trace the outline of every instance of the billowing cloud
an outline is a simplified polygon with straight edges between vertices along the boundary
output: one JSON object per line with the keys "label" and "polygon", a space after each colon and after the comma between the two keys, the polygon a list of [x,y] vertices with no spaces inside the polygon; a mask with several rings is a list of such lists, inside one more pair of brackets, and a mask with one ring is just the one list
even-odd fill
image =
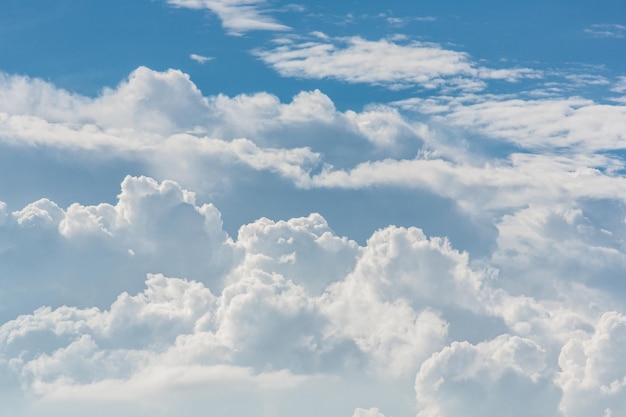
{"label": "billowing cloud", "polygon": [[594,333],[570,340],[563,348],[559,356],[559,363],[561,370],[556,381],[563,391],[563,395],[560,405],[560,410],[568,417],[579,417],[591,415],[612,416],[620,415],[626,411],[626,403],[624,399],[624,393],[626,377],[626,369],[619,359],[621,349],[626,341],[626,319],[623,314],[611,312],[603,314],[599,319]]}
{"label": "billowing cloud", "polygon": [[[419,416],[452,416],[462,409],[474,410],[477,416],[507,409],[520,414],[521,401],[537,415],[554,416],[559,406],[566,417],[577,416],[574,403],[582,391],[592,405],[620,411],[617,393],[605,401],[604,385],[619,393],[619,375],[611,376],[616,366],[593,365],[599,382],[589,385],[575,369],[593,366],[573,354],[579,348],[589,357],[618,357],[611,353],[603,354],[605,334],[619,332],[620,313],[593,307],[605,299],[582,286],[578,288],[578,299],[566,299],[570,293],[517,294],[507,278],[483,263],[474,264],[467,253],[455,250],[445,238],[428,237],[418,228],[387,227],[374,233],[364,246],[335,234],[321,215],[275,221],[263,218],[242,226],[235,240],[222,231],[220,212],[212,204],[196,204],[196,195],[172,181],[159,182],[147,177],[126,177],[116,204],[72,205],[64,209],[49,200],[40,200],[8,215],[2,228],[19,243],[25,233],[31,241],[56,238],[56,259],[41,260],[55,271],[61,263],[79,264],[84,253],[97,252],[101,260],[89,269],[103,271],[102,277],[78,268],[63,279],[93,286],[117,273],[124,280],[112,302],[73,307],[78,300],[46,291],[46,301],[63,300],[9,320],[0,326],[0,365],[26,391],[50,406],[91,402],[105,403],[144,415],[156,405],[166,410],[172,392],[183,392],[201,402],[194,392],[219,389],[222,400],[209,396],[209,410],[224,407],[241,389],[253,396],[240,407],[256,407],[259,392],[287,405],[290,394],[315,398],[325,395],[322,386],[387,387],[370,400],[381,407],[363,408],[362,395],[346,396],[340,403],[359,416],[378,416],[388,409],[386,389],[408,388],[414,376]],[[516,225],[537,210],[502,220],[499,259],[533,252],[513,246],[516,234],[562,238],[567,233],[583,251],[584,245],[581,211],[556,209],[538,218],[563,217],[561,229],[537,221],[535,228]],[[125,290],[136,275],[148,275],[137,291]],[[18,258],[31,247],[18,245],[9,254]],[[237,413],[238,408],[229,406],[227,413]],[[106,266],[118,262],[119,270]]]}
{"label": "billowing cloud", "polygon": [[504,413],[511,416],[526,416],[530,414],[538,416],[555,417],[558,400],[558,393],[548,375],[542,375],[546,365],[546,352],[541,346],[530,340],[513,336],[503,335],[492,340],[474,345],[464,342],[455,342],[434,355],[423,363],[417,375],[415,385],[418,402],[422,405],[422,409],[417,415],[421,417],[452,417],[461,413],[468,416],[489,416]]}
{"label": "billowing cloud", "polygon": [[[290,394],[310,401],[324,395],[324,386],[370,390],[384,386],[367,404],[348,394],[337,408],[360,417],[390,415],[398,410],[384,400],[389,392],[416,390],[407,407],[422,417],[447,417],[471,408],[480,416],[509,408],[515,416],[524,401],[535,415],[576,417],[582,413],[621,413],[619,368],[597,358],[617,357],[606,342],[619,333],[624,304],[616,295],[624,265],[626,185],[622,176],[623,107],[581,98],[532,98],[470,94],[369,105],[360,110],[338,111],[330,97],[318,90],[299,92],[287,103],[268,93],[204,96],[188,75],[176,70],[160,72],[140,67],[121,84],[92,98],[70,93],[38,79],[5,75],[0,78],[0,139],[7,148],[46,147],[106,160],[121,159],[145,164],[155,177],[126,176],[116,201],[96,204],[61,204],[45,197],[16,208],[0,203],[0,257],[7,272],[1,279],[0,365],[8,376],[1,381],[48,405],[98,401],[140,416],[147,404],[166,404],[171,392],[185,392],[197,404],[201,396],[190,391],[221,389],[223,400],[211,397],[212,410],[227,406],[242,388],[253,398],[231,413],[268,406],[264,394],[288,405]],[[429,193],[456,204],[464,217],[494,228],[492,246],[479,260],[458,249],[446,238],[429,236],[417,227],[386,226],[372,234],[364,245],[337,233],[322,215],[313,213],[290,219],[259,218],[248,221],[230,236],[223,228],[221,213],[208,197],[233,181],[282,181],[300,192],[396,188]],[[468,55],[421,43],[372,42],[357,38],[334,41],[320,38],[316,44],[287,43],[264,56],[281,50],[290,75],[380,84],[425,85],[458,80],[517,79],[477,65]],[[390,77],[376,60],[359,61],[364,54],[408,54],[416,59],[397,61]],[[314,68],[319,64],[345,66],[347,73],[322,73]],[[364,76],[350,70],[353,64],[374,70]],[[28,293],[17,302],[10,295]]]}

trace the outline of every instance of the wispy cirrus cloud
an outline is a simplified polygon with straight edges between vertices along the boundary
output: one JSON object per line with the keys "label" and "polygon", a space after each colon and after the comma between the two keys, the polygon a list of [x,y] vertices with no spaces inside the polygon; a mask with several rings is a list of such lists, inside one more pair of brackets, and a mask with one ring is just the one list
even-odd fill
{"label": "wispy cirrus cloud", "polygon": [[617,80],[613,85],[611,89],[611,91],[619,93],[626,93],[626,76],[619,76]]}
{"label": "wispy cirrus cloud", "polygon": [[290,30],[289,27],[280,23],[264,12],[263,7],[267,1],[264,0],[167,0],[168,4],[178,7],[194,9],[206,9],[216,14],[220,19],[224,28],[232,35],[240,35],[246,32],[255,30],[276,31],[281,31]]}
{"label": "wispy cirrus cloud", "polygon": [[626,38],[626,25],[618,24],[612,24],[605,23],[601,24],[595,24],[590,26],[583,31],[590,36],[600,38]]}
{"label": "wispy cirrus cloud", "polygon": [[258,57],[282,75],[288,77],[320,79],[328,78],[353,83],[364,83],[384,86],[390,88],[406,88],[412,86],[434,88],[446,86],[472,90],[481,90],[485,87],[484,80],[502,80],[514,82],[524,78],[540,78],[542,72],[527,68],[515,68],[495,69],[482,66],[473,61],[467,53],[446,49],[437,44],[421,42],[407,42],[403,43],[386,39],[371,41],[357,36],[346,38],[331,38],[317,34],[315,39],[303,41],[283,39],[278,47],[271,49],[260,49],[254,52]]}

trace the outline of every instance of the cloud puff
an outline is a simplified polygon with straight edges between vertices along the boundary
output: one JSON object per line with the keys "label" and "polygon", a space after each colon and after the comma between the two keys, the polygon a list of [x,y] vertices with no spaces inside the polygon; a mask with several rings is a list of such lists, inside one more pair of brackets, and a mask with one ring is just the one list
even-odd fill
{"label": "cloud puff", "polygon": [[563,391],[563,397],[560,404],[560,410],[568,417],[579,417],[591,415],[616,416],[626,412],[626,403],[624,399],[624,393],[626,377],[626,369],[620,358],[622,348],[626,340],[626,316],[611,311],[602,315],[598,321],[594,333],[590,334],[585,337],[572,339],[564,345],[559,356],[559,363],[561,371],[557,378],[557,382]]}
{"label": "cloud puff", "polygon": [[351,417],[385,417],[380,411],[379,409],[374,407],[369,409],[357,408],[354,412],[353,416]]}
{"label": "cloud puff", "polygon": [[259,268],[266,271],[280,274],[305,288],[312,294],[321,294],[331,282],[342,280],[347,273],[353,269],[361,250],[355,242],[344,237],[337,237],[320,214],[312,214],[308,217],[275,222],[266,218],[262,218],[252,223],[242,226],[239,230],[235,247],[242,250],[246,257],[242,261],[242,268],[251,269]]}
{"label": "cloud puff", "polygon": [[455,342],[434,355],[423,363],[416,377],[415,386],[418,402],[424,408],[418,413],[418,417],[451,417],[461,414],[469,416],[479,416],[503,414],[514,416],[526,416],[530,414],[538,416],[555,417],[558,400],[558,394],[548,376],[541,376],[546,366],[546,351],[532,340],[506,335],[502,335],[490,341],[472,345],[466,342]]}
{"label": "cloud puff", "polygon": [[[105,305],[125,288],[140,288],[145,273],[157,271],[201,280],[219,287],[224,274],[229,270],[233,257],[233,249],[228,243],[228,236],[222,229],[221,213],[211,204],[195,205],[195,195],[171,181],[158,182],[148,177],[127,177],[123,181],[117,203],[113,205],[106,203],[90,206],[74,203],[64,210],[48,199],[40,200],[12,213],[2,226],[4,251],[0,252],[0,257],[6,266],[7,275],[2,277],[2,284],[6,291],[21,292],[28,290],[29,296],[22,300],[23,307],[43,301],[56,305],[66,303],[74,304],[84,302]],[[3,304],[4,309],[23,311],[19,305],[7,298]],[[28,256],[39,259],[34,263],[23,263]],[[76,292],[65,291],[64,286],[71,286]],[[20,280],[11,278],[19,272]]]}
{"label": "cloud puff", "polygon": [[[511,215],[505,215],[498,225],[499,233],[497,250],[493,255],[494,262],[510,281],[511,288],[517,287],[517,291],[522,291],[521,286],[514,284],[524,282],[524,287],[530,282],[535,282],[534,286],[548,292],[555,290],[552,286],[559,285],[552,277],[559,276],[568,277],[567,281],[570,285],[576,282],[591,286],[615,290],[626,261],[623,250],[623,239],[626,231],[620,207],[612,200],[598,200],[594,202],[581,202],[579,206],[570,204],[550,207],[532,205]],[[598,212],[609,213],[600,220],[595,218]]]}
{"label": "cloud puff", "polygon": [[25,227],[41,226],[48,227],[56,227],[63,218],[65,214],[63,210],[55,203],[46,198],[44,198],[28,205],[21,210],[16,211],[12,213],[18,225]]}
{"label": "cloud puff", "polygon": [[266,0],[167,0],[167,3],[179,7],[194,9],[207,9],[216,14],[222,22],[222,26],[232,35],[239,35],[248,31],[257,30],[280,31],[290,30],[289,27],[279,23],[271,17],[264,14],[262,8]]}
{"label": "cloud puff", "polygon": [[190,54],[189,58],[199,63],[200,64],[204,64],[214,59],[212,58],[214,57],[210,57],[197,54],[193,53],[195,54]]}
{"label": "cloud puff", "polygon": [[259,57],[283,76],[320,79],[329,78],[355,83],[365,83],[383,85],[392,88],[404,88],[415,85],[427,88],[435,88],[443,86],[455,86],[462,89],[479,90],[484,89],[483,79],[499,79],[514,81],[528,77],[540,77],[539,72],[524,68],[496,70],[478,66],[473,62],[468,54],[445,49],[436,44],[419,42],[400,44],[386,39],[371,41],[356,37],[332,39],[324,43],[317,40],[298,43],[287,39],[274,49],[256,51]]}

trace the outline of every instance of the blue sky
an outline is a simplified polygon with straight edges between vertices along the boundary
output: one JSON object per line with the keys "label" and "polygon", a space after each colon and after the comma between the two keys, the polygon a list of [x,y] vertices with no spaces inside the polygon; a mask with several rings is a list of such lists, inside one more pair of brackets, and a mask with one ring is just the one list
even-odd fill
{"label": "blue sky", "polygon": [[626,338],[626,186],[624,156],[626,137],[626,7],[619,1],[336,2],[294,3],[258,0],[5,1],[0,4],[0,399],[13,416],[248,416],[442,417],[469,416],[615,417],[626,413],[626,369],[621,358]]}

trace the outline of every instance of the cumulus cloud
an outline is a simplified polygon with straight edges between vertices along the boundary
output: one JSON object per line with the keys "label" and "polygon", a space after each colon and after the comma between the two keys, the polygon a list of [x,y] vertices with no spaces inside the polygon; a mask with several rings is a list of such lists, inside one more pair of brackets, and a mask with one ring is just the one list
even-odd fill
{"label": "cumulus cloud", "polygon": [[[266,93],[229,97],[222,95],[205,97],[185,73],[175,70],[159,72],[140,67],[115,89],[106,89],[95,99],[69,93],[43,81],[19,76],[1,76],[0,95],[6,99],[0,101],[0,137],[3,142],[13,145],[49,146],[75,151],[97,152],[97,156],[139,160],[153,168],[153,174],[197,185],[199,176],[205,182],[226,181],[227,175],[194,175],[201,167],[218,172],[233,168],[271,171],[303,186],[309,172],[322,166],[321,151],[329,163],[340,164],[351,160],[343,148],[354,145],[354,158],[369,154],[415,152],[429,132],[424,123],[403,120],[396,110],[383,106],[370,107],[361,113],[352,111],[338,112],[329,97],[317,90],[297,94],[290,103],[281,103],[276,96]],[[335,136],[342,141],[328,141]]]}
{"label": "cumulus cloud", "polygon": [[[117,274],[124,280],[112,302],[80,306],[67,301],[12,318],[0,326],[0,366],[28,392],[50,405],[107,402],[109,407],[161,405],[166,409],[174,391],[194,396],[193,392],[218,390],[222,399],[210,397],[209,409],[222,406],[231,416],[242,410],[227,404],[243,389],[253,397],[240,405],[246,410],[271,391],[271,400],[287,403],[290,395],[322,398],[325,386],[356,388],[355,396],[347,395],[341,407],[354,410],[354,416],[381,416],[388,393],[379,384],[396,393],[414,377],[420,416],[452,416],[465,409],[482,416],[505,408],[515,415],[529,408],[537,415],[554,416],[559,405],[566,417],[577,416],[575,401],[584,393],[592,404],[619,412],[619,367],[585,360],[576,351],[593,358],[615,357],[605,339],[617,346],[622,314],[606,312],[610,304],[584,287],[578,288],[578,299],[566,299],[569,293],[514,294],[494,269],[473,264],[468,254],[454,249],[445,238],[427,237],[421,229],[390,226],[375,232],[364,246],[335,234],[321,215],[275,221],[263,218],[242,226],[235,240],[222,231],[220,212],[211,204],[196,204],[196,194],[171,181],[159,182],[147,177],[126,177],[116,204],[71,205],[65,210],[49,200],[41,200],[12,213],[2,227],[17,238],[26,231],[30,237],[58,235],[56,257],[74,265],[72,273],[80,275],[84,254],[94,250],[104,262],[89,265],[92,275],[79,277],[90,287]],[[517,250],[525,239],[571,239],[584,248],[580,233],[588,233],[581,210],[556,208],[551,211],[531,210],[501,221],[500,257]],[[379,392],[364,409],[359,389],[369,390],[372,383]],[[129,281],[149,272],[138,290],[129,290]],[[529,216],[538,218],[534,225],[517,225]],[[558,217],[555,226],[544,225],[549,216]],[[586,380],[578,375],[595,363]],[[12,248],[11,256],[19,256],[24,247]],[[105,268],[111,262],[120,263],[118,270]],[[103,278],[92,276],[95,269],[103,269]],[[55,297],[48,289],[46,299],[51,302]],[[128,266],[139,260],[142,268]]]}
{"label": "cumulus cloud", "polygon": [[6,220],[8,216],[7,210],[7,206],[5,202],[0,201],[0,226],[2,226]]}
{"label": "cumulus cloud", "polygon": [[[581,282],[594,287],[613,288],[626,262],[623,250],[623,238],[626,231],[620,207],[611,200],[600,200],[593,202],[581,202],[579,206],[573,205],[549,206],[532,206],[517,212],[513,215],[505,215],[499,223],[498,249],[493,256],[494,263],[511,277],[511,285],[514,281],[535,282],[535,286],[547,289],[556,282],[547,278],[555,276],[567,276],[570,283]],[[598,211],[613,213],[600,220],[593,219]]]}
{"label": "cumulus cloud", "polygon": [[492,340],[474,345],[464,342],[455,342],[434,355],[423,363],[416,377],[415,386],[418,402],[422,407],[418,417],[450,417],[458,415],[477,416],[504,414],[512,416],[524,416],[531,415],[551,417],[555,416],[558,399],[558,392],[547,375],[542,375],[546,365],[546,352],[542,347],[531,340],[507,335],[502,335]]}
{"label": "cumulus cloud", "polygon": [[[62,205],[46,197],[14,209],[0,203],[0,257],[8,272],[2,278],[2,315],[7,321],[0,329],[0,365],[28,392],[45,401],[97,400],[133,403],[133,393],[143,392],[158,400],[170,391],[201,387],[212,389],[227,381],[225,398],[234,398],[235,386],[244,384],[251,395],[269,387],[284,401],[288,392],[323,396],[323,384],[348,387],[356,378],[364,389],[380,382],[393,392],[417,375],[415,388],[420,416],[454,416],[464,408],[487,414],[523,398],[536,415],[578,416],[578,398],[587,398],[590,412],[620,413],[620,375],[608,375],[611,365],[593,367],[600,342],[617,330],[624,304],[614,294],[623,271],[626,194],[621,158],[623,106],[602,104],[580,98],[523,99],[519,97],[462,95],[368,105],[360,111],[338,111],[330,98],[318,90],[298,93],[287,103],[268,93],[204,96],[186,74],[175,70],[158,72],[139,67],[125,81],[93,98],[69,93],[41,80],[5,75],[0,78],[0,138],[7,146],[42,146],[146,163],[160,178],[127,176],[114,203]],[[187,188],[203,181],[233,181],[255,176],[261,171],[304,190],[400,188],[426,191],[454,202],[467,216],[490,224],[498,233],[485,259],[474,260],[443,237],[429,237],[419,228],[388,226],[372,234],[364,246],[336,233],[319,213],[285,220],[261,218],[247,222],[231,237],[223,229],[220,210]],[[424,80],[410,79],[413,85],[463,77],[471,81],[509,76],[477,66],[467,55],[428,44],[397,44],[390,41],[371,42],[356,38],[308,45],[286,44],[284,52],[319,50],[319,61],[345,59],[349,64],[363,50],[426,54],[418,69],[399,66],[398,78],[390,81],[373,71],[368,79],[346,81],[377,83],[398,82],[411,71],[423,72]],[[342,403],[357,416],[390,414],[383,402],[359,403],[354,396]],[[476,150],[477,136],[483,144],[514,144],[494,159],[488,146]],[[19,305],[8,295],[32,289]],[[439,75],[440,59],[451,64]],[[502,402],[486,393],[497,391]],[[599,376],[581,378],[585,371]]]}
{"label": "cumulus cloud", "polygon": [[624,399],[624,392],[626,377],[626,369],[619,359],[621,348],[626,341],[626,319],[624,315],[613,312],[602,314],[596,325],[595,332],[584,337],[572,339],[564,345],[559,356],[559,363],[561,370],[557,378],[557,383],[563,391],[563,395],[560,405],[560,410],[568,417],[575,417],[592,415],[615,416],[626,412],[626,403]]}
{"label": "cumulus cloud", "polygon": [[289,30],[289,27],[281,24],[271,17],[264,13],[263,7],[267,1],[264,0],[167,0],[167,3],[174,6],[195,9],[206,9],[216,14],[222,22],[222,26],[232,35],[239,35],[246,32],[254,30],[281,31]]}
{"label": "cumulus cloud", "polygon": [[[243,383],[233,376],[240,375],[266,388],[274,383],[277,389],[288,389],[320,372],[333,374],[343,369],[359,369],[361,360],[365,361],[372,347],[352,339],[353,334],[342,335],[330,330],[328,313],[320,304],[321,299],[279,274],[261,269],[260,265],[249,265],[245,260],[234,268],[225,288],[216,297],[203,283],[149,274],[143,291],[135,295],[123,293],[107,309],[66,307],[37,309],[32,315],[24,315],[0,326],[0,343],[3,357],[9,359],[11,370],[19,375],[25,387],[50,400],[63,398],[71,393],[84,399],[96,394],[94,399],[120,401],[140,389],[149,396],[157,395],[163,390],[174,389],[181,384],[204,385],[219,380],[237,384]],[[430,337],[429,326],[442,326],[441,320],[423,312],[414,323],[415,315],[407,305],[394,319],[394,308],[379,304],[378,311],[391,313],[390,319],[409,320],[401,326],[415,326],[418,333],[413,343],[420,343],[419,334]],[[400,332],[394,336],[396,349],[377,348],[376,360],[390,361],[406,342]],[[294,229],[288,239],[300,243],[301,233]],[[108,389],[114,381],[132,392]],[[293,220],[296,224],[310,222],[314,219]],[[403,355],[412,355],[408,345]],[[274,253],[277,262],[282,257]]]}
{"label": "cumulus cloud", "polygon": [[298,42],[287,39],[274,49],[259,50],[255,53],[266,63],[283,76],[320,79],[330,78],[353,83],[364,83],[381,85],[392,88],[404,88],[417,85],[427,88],[435,88],[443,86],[455,86],[462,89],[479,90],[485,88],[482,80],[501,79],[512,82],[527,77],[541,77],[540,73],[527,68],[493,69],[477,66],[466,53],[445,49],[436,44],[420,42],[412,42],[404,44],[385,39],[371,41],[358,37],[332,39],[322,42],[318,39],[304,42]]}
{"label": "cumulus cloud", "polygon": [[21,210],[16,211],[12,213],[18,225],[28,227],[37,226],[56,227],[64,216],[64,211],[55,203],[46,198],[44,198],[28,205]]}
{"label": "cumulus cloud", "polygon": [[[590,151],[596,152],[621,149],[624,106],[599,104],[581,98],[529,100],[494,97],[483,99],[467,96],[454,100],[444,97],[398,103],[396,108],[382,105],[371,106],[360,112],[336,110],[331,99],[319,91],[301,92],[289,103],[281,103],[276,96],[265,93],[227,97],[223,95],[204,97],[188,76],[178,71],[156,72],[140,67],[124,82],[94,99],[73,95],[41,81],[4,75],[1,92],[8,100],[1,101],[0,127],[4,141],[13,144],[35,144],[88,151],[105,150],[102,154],[144,161],[159,177],[170,177],[190,186],[228,181],[231,176],[216,175],[226,170],[271,171],[303,188],[322,187],[361,188],[382,185],[420,187],[455,200],[463,207],[517,207],[530,201],[543,204],[556,198],[621,198],[622,181],[618,174],[623,162],[609,154],[588,155]],[[488,138],[495,143],[504,140],[534,152],[554,151],[559,156],[513,153],[485,164],[472,150],[473,142],[468,142],[464,156],[456,142],[446,142],[446,136],[459,133],[437,130],[440,125]],[[418,121],[399,110],[431,115],[431,122]]]}
{"label": "cumulus cloud", "polygon": [[[105,203],[91,206],[75,203],[64,209],[47,199],[40,200],[12,213],[3,226],[3,250],[0,255],[7,272],[2,278],[2,284],[6,291],[22,292],[31,287],[28,298],[20,304],[6,299],[3,306],[3,316],[10,311],[24,312],[23,307],[46,300],[54,305],[86,302],[104,306],[125,288],[140,288],[144,273],[155,271],[197,279],[218,287],[233,258],[233,251],[228,236],[222,229],[221,213],[211,204],[195,205],[195,195],[171,181],[158,182],[148,177],[127,177],[122,184],[116,205]],[[39,260],[34,263],[24,263],[24,259],[35,256]],[[70,285],[77,292],[68,292],[63,288]],[[20,280],[12,279],[19,269]]]}

